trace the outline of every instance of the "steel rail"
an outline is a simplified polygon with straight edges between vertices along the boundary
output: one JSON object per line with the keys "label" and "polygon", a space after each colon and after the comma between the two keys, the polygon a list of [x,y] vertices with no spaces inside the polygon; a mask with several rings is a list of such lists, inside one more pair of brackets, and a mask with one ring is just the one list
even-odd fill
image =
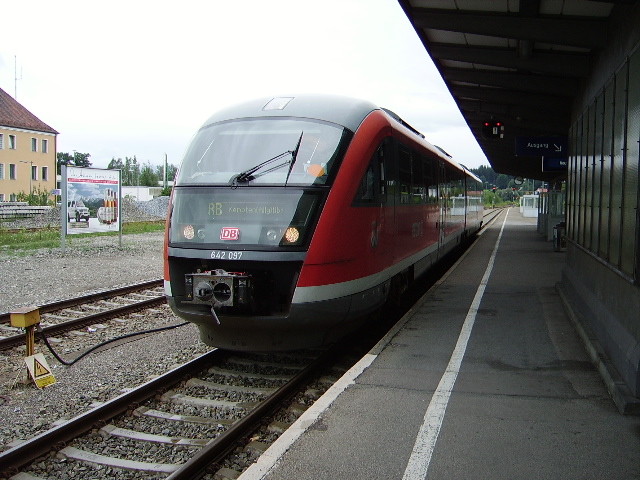
{"label": "steel rail", "polygon": [[200,478],[206,474],[209,467],[220,463],[246,438],[267,418],[281,408],[283,403],[293,397],[299,390],[301,386],[305,384],[339,355],[344,353],[349,341],[353,341],[350,336],[323,353],[308,366],[270,396],[254,408],[245,416],[237,421],[227,430],[210,442],[176,470],[168,476],[166,480],[192,480]]}
{"label": "steel rail", "polygon": [[[40,313],[48,313],[54,311],[79,305],[90,301],[94,301],[113,297],[123,295],[147,288],[156,288],[163,285],[163,279],[156,279],[113,289],[80,296],[65,300],[53,302],[38,306]],[[0,314],[0,323],[10,323],[10,312]]]}
{"label": "steel rail", "polygon": [[[0,477],[4,478],[16,474],[21,468],[54,449],[62,449],[68,442],[94,428],[99,428],[116,416],[149,399],[161,391],[165,391],[194,372],[202,369],[226,356],[228,352],[216,349],[91,410],[0,454]],[[230,453],[267,418],[281,408],[283,403],[291,398],[332,360],[345,351],[345,342],[341,342],[325,352],[289,381],[207,445],[167,478],[173,480],[182,480],[198,478],[205,474],[208,467],[219,463]]]}
{"label": "steel rail", "polygon": [[[114,308],[67,321],[59,324],[49,326],[42,328],[42,332],[46,335],[54,335],[87,325],[89,325],[118,316],[132,313],[147,308],[166,303],[166,297],[162,296],[148,299]],[[15,347],[24,344],[24,335],[14,335],[9,337],[0,339],[0,351]]]}
{"label": "steel rail", "polygon": [[[502,208],[497,208],[483,214],[483,224],[480,230],[483,230],[492,222],[502,213],[504,209]],[[488,217],[491,217],[487,220],[484,220]]]}
{"label": "steel rail", "polygon": [[144,402],[160,392],[179,382],[189,375],[204,368],[228,353],[217,349],[207,353],[148,382],[60,425],[37,436],[7,451],[0,453],[0,477],[7,478],[16,473],[18,469],[56,448],[61,448],[67,442],[92,429],[97,425],[102,425],[134,405]]}

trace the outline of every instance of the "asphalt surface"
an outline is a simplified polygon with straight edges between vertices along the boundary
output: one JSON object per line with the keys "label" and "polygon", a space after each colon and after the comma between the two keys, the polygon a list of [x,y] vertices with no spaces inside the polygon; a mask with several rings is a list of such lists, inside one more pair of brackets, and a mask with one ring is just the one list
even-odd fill
{"label": "asphalt surface", "polygon": [[552,244],[536,231],[536,219],[526,218],[511,208],[503,225],[504,214],[482,235],[456,268],[424,296],[421,303],[403,319],[403,323],[349,375],[322,399],[250,469],[240,479],[365,479],[550,479],[640,479],[640,418],[619,414],[561,302],[555,286],[560,279],[565,253],[554,252]]}

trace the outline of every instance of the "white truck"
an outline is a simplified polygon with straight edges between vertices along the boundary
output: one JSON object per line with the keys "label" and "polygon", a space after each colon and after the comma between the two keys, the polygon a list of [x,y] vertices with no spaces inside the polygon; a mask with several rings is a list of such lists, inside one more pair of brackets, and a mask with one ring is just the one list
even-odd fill
{"label": "white truck", "polygon": [[84,204],[82,200],[72,200],[68,202],[67,212],[68,222],[74,219],[78,222],[82,220],[89,222],[89,210]]}

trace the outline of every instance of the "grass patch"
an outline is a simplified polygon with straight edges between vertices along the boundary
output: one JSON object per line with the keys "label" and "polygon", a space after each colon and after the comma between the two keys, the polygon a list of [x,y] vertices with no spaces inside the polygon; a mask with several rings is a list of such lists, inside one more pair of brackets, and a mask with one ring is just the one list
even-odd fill
{"label": "grass patch", "polygon": [[[14,251],[33,250],[43,248],[57,248],[61,246],[61,235],[59,227],[50,227],[31,231],[26,229],[15,231],[10,231],[0,227],[0,251]],[[156,232],[164,230],[165,222],[161,221],[159,222],[132,222],[123,224],[123,235]],[[118,236],[118,231],[112,232],[86,233],[66,235],[66,241],[72,243],[74,240],[88,237],[101,236]]]}

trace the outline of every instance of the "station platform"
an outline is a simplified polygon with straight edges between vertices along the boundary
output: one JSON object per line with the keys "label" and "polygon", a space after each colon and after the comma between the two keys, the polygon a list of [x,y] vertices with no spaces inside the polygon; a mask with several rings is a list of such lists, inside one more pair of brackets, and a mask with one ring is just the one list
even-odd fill
{"label": "station platform", "polygon": [[484,232],[453,268],[404,316],[397,326],[294,424],[241,476],[240,480],[383,479],[528,479],[640,479],[640,417],[620,415],[566,311],[556,288],[565,256],[536,231],[536,218],[525,218],[515,207],[504,211]]}

